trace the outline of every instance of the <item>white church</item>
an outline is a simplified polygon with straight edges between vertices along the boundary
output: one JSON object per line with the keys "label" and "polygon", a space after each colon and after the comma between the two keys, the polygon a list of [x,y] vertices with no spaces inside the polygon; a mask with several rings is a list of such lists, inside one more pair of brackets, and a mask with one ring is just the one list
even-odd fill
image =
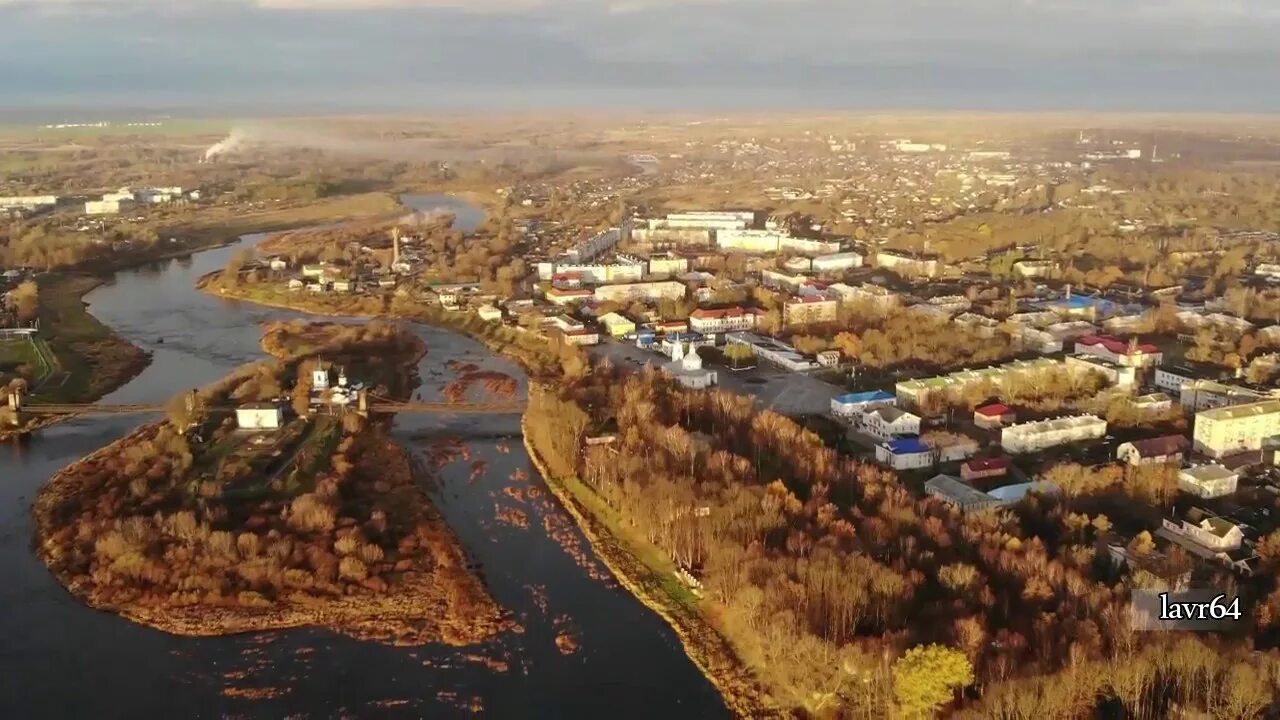
{"label": "white church", "polygon": [[717,372],[703,369],[703,363],[695,348],[691,349],[686,355],[683,342],[673,342],[671,354],[671,361],[664,365],[663,370],[681,385],[691,389],[705,389],[717,384]]}

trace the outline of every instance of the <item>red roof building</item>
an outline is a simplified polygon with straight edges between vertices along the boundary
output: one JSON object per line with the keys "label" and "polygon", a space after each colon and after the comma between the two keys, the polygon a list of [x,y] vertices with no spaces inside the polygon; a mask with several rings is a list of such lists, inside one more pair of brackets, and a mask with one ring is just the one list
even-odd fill
{"label": "red roof building", "polygon": [[967,481],[986,478],[1003,477],[1008,473],[1010,465],[1009,459],[1002,457],[969,460],[961,466],[961,478]]}
{"label": "red roof building", "polygon": [[1087,335],[1076,339],[1075,353],[1096,356],[1121,366],[1132,367],[1147,367],[1159,365],[1162,360],[1162,353],[1157,346],[1147,343],[1140,343],[1136,336],[1127,341],[1108,335]]}
{"label": "red roof building", "polygon": [[991,429],[999,428],[1016,421],[1016,414],[1009,406],[999,403],[995,403],[977,408],[974,412],[974,423],[978,428]]}

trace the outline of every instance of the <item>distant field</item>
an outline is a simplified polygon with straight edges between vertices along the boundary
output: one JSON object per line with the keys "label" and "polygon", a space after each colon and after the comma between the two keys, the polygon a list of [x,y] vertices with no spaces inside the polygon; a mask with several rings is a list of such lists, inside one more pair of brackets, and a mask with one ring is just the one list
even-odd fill
{"label": "distant field", "polygon": [[185,240],[216,236],[230,240],[238,235],[255,232],[265,232],[360,219],[391,217],[406,210],[394,197],[388,193],[375,192],[321,199],[304,205],[280,208],[268,206],[257,210],[246,210],[241,206],[218,206],[202,209],[195,218],[163,228],[162,233],[180,236]]}

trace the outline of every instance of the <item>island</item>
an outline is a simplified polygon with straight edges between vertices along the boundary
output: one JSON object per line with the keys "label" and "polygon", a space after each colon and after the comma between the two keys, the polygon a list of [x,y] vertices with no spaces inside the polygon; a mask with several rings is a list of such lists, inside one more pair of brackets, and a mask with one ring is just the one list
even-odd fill
{"label": "island", "polygon": [[410,455],[389,436],[388,420],[361,413],[357,398],[364,394],[393,399],[406,397],[417,382],[415,365],[426,350],[422,340],[389,324],[348,325],[298,322],[268,324],[261,342],[273,359],[242,367],[218,382],[173,399],[163,420],[153,422],[55,475],[35,501],[38,554],[73,595],[92,606],[174,634],[204,636],[318,625],[353,637],[402,645],[439,642],[461,646],[483,641],[511,624],[469,567],[460,545],[416,481]]}

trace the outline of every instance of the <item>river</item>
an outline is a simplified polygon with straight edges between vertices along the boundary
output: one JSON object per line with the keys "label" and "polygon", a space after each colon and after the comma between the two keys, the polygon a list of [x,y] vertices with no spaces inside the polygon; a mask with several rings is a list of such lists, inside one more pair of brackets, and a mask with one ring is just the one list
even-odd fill
{"label": "river", "polygon": [[[440,462],[441,437],[462,438],[457,456],[424,481],[446,519],[480,569],[493,596],[524,628],[473,648],[434,646],[399,648],[357,641],[317,628],[213,638],[186,638],[169,635],[81,605],[65,591],[33,553],[31,504],[42,484],[57,470],[129,432],[147,418],[108,416],[79,418],[47,429],[20,443],[0,445],[0,712],[0,718],[471,717],[473,699],[488,718],[714,718],[728,715],[718,694],[689,660],[669,626],[617,585],[563,510],[551,500],[522,447],[517,418],[404,416],[397,418],[395,433],[425,463]],[[234,367],[261,357],[259,324],[304,315],[214,298],[193,289],[197,277],[223,266],[238,248],[257,244],[263,236],[250,235],[239,244],[122,272],[86,297],[93,315],[154,355],[150,367],[103,402],[155,402],[223,376]],[[452,360],[520,377],[523,392],[527,380],[517,365],[465,337],[439,328],[410,324],[430,349],[419,366],[422,398],[439,399],[441,386],[457,375],[445,366]],[[454,210],[459,228],[469,231],[483,220],[482,211],[452,196],[420,195],[401,198],[411,208]],[[575,654],[563,655],[554,642],[561,630],[570,630],[582,645]],[[527,530],[503,521],[498,508],[520,509],[529,517]],[[488,668],[467,655],[499,658],[509,664],[505,673]],[[517,499],[503,493],[506,488],[540,488],[540,497]]]}

